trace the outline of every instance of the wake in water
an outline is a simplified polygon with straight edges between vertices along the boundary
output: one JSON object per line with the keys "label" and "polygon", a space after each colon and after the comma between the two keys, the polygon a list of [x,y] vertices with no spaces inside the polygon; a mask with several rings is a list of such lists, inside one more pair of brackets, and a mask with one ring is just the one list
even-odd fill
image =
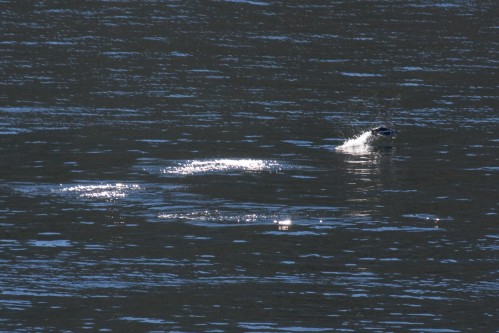
{"label": "wake in water", "polygon": [[363,154],[371,152],[373,147],[373,143],[378,142],[381,140],[394,140],[396,136],[396,132],[392,128],[381,126],[367,131],[351,139],[346,140],[342,145],[338,146],[335,150],[339,152],[354,154]]}

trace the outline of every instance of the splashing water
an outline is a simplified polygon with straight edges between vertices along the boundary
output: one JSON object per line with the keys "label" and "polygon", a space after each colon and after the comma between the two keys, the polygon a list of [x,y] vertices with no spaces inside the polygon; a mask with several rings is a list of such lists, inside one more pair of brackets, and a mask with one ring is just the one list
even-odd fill
{"label": "splashing water", "polygon": [[381,140],[388,140],[386,139],[394,140],[396,136],[396,132],[391,128],[381,126],[374,129],[366,131],[359,135],[351,139],[346,140],[342,145],[336,147],[336,151],[350,154],[359,155],[367,154],[373,152],[373,142]]}
{"label": "splashing water", "polygon": [[374,138],[374,137],[371,132],[372,131],[367,131],[353,138],[346,141],[340,146],[337,147],[337,149],[342,149],[352,147],[361,146],[369,144]]}
{"label": "splashing water", "polygon": [[370,131],[367,131],[353,138],[346,141],[340,146],[336,147],[336,151],[340,152],[357,154],[366,153],[370,152],[372,147],[371,148],[370,144],[375,138]]}

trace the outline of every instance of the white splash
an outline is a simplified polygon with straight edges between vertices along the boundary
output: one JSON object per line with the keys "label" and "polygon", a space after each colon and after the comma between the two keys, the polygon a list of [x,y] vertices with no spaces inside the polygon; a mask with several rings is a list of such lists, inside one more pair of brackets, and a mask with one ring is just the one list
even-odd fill
{"label": "white splash", "polygon": [[252,159],[215,159],[213,160],[197,160],[180,163],[178,166],[165,168],[161,172],[168,174],[172,174],[191,175],[201,173],[215,172],[238,171],[236,170],[253,172],[264,171],[276,171],[281,169],[281,165],[276,161],[272,161]]}
{"label": "white splash", "polygon": [[336,151],[353,154],[363,154],[368,153],[372,150],[370,144],[375,138],[370,131],[366,131],[358,136],[353,138],[346,141],[340,146],[336,147]]}

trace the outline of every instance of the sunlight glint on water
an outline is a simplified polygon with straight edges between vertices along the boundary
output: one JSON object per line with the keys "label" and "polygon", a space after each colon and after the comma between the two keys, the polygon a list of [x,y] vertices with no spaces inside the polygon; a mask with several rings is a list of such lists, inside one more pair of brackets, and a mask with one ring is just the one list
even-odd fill
{"label": "sunlight glint on water", "polygon": [[241,171],[253,172],[266,171],[277,171],[282,169],[282,165],[275,161],[248,159],[216,159],[212,160],[197,160],[178,163],[178,166],[171,167],[163,169],[162,172],[166,174],[191,175],[203,173],[213,173],[220,172]]}
{"label": "sunlight glint on water", "polygon": [[85,185],[64,186],[60,189],[54,190],[54,192],[67,193],[73,193],[77,195],[82,198],[109,199],[123,198],[127,196],[130,191],[140,190],[141,186],[134,184],[127,184],[118,183],[114,184]]}

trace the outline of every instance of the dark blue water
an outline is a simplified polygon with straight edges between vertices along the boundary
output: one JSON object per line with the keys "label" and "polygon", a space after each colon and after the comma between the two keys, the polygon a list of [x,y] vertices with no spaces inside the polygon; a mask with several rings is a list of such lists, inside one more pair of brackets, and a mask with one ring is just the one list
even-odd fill
{"label": "dark blue water", "polygon": [[[0,1],[0,332],[28,332],[496,332],[498,327],[499,265],[499,79],[499,7],[495,1],[124,1]],[[397,130],[397,139],[372,138],[367,130],[382,124]]]}

